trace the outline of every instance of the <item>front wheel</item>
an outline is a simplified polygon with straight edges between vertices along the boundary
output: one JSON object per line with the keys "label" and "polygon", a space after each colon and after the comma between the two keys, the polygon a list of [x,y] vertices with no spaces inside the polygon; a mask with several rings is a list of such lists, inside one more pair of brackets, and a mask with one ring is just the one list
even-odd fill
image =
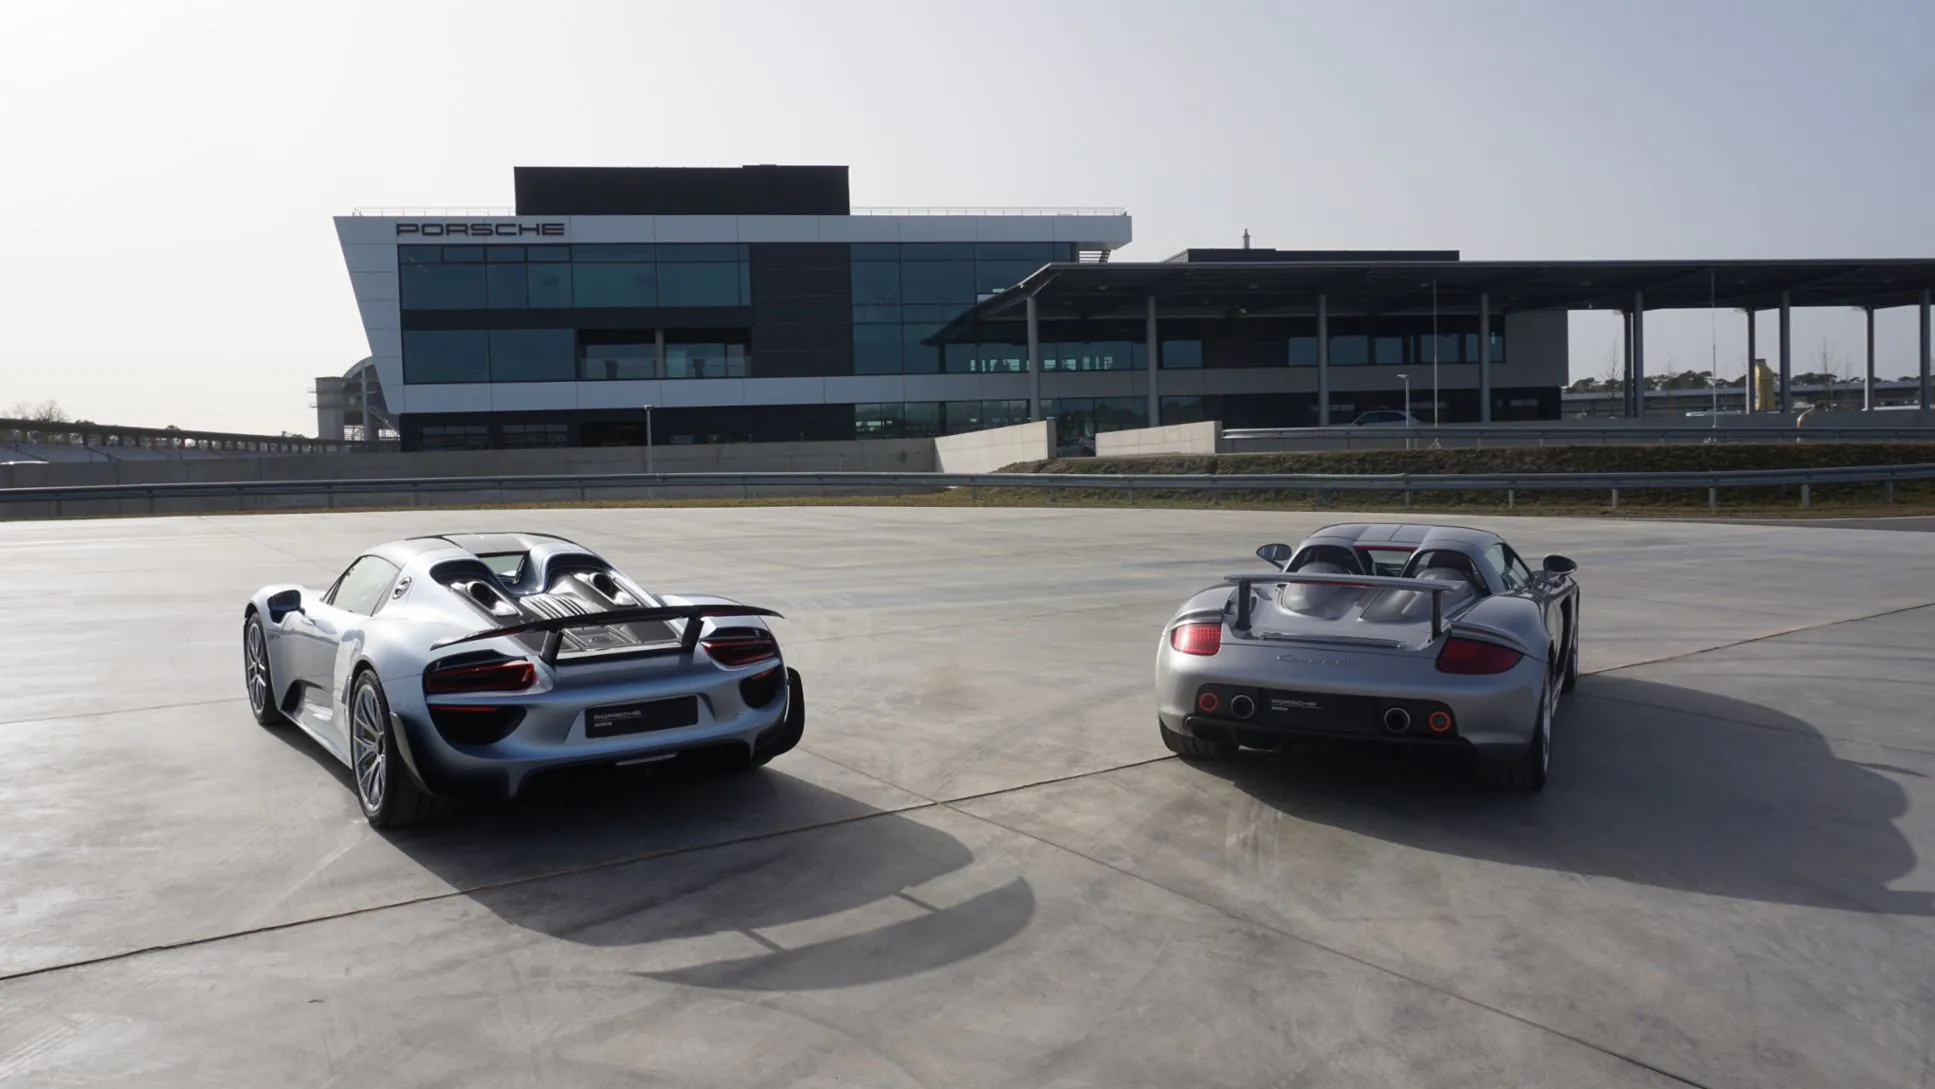
{"label": "front wheel", "polygon": [[358,675],[352,687],[349,710],[351,768],[361,809],[373,828],[394,829],[420,823],[441,813],[440,801],[419,788],[397,754],[392,721],[383,688],[374,672],[367,669]]}
{"label": "front wheel", "polygon": [[276,687],[270,661],[265,632],[259,614],[251,612],[246,619],[243,628],[245,689],[253,717],[258,724],[266,727],[284,724],[286,720],[276,702]]}

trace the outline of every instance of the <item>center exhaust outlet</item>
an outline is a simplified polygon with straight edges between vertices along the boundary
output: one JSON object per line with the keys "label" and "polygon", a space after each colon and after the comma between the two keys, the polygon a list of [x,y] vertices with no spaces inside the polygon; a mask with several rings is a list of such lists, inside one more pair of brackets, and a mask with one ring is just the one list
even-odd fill
{"label": "center exhaust outlet", "polygon": [[1394,707],[1387,710],[1383,716],[1383,723],[1388,732],[1398,734],[1407,731],[1411,723],[1411,717],[1406,709],[1399,707]]}
{"label": "center exhaust outlet", "polygon": [[1255,705],[1253,699],[1246,695],[1240,694],[1231,698],[1229,706],[1231,712],[1236,718],[1246,720],[1252,717],[1255,710]]}

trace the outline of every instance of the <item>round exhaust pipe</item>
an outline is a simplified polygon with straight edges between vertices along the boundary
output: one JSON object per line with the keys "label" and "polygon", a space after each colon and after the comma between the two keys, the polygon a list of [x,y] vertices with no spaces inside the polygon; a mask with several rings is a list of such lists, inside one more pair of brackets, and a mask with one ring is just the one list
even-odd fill
{"label": "round exhaust pipe", "polygon": [[1231,698],[1229,705],[1230,710],[1234,717],[1244,720],[1251,718],[1255,710],[1255,705],[1253,699],[1247,695],[1239,694]]}
{"label": "round exhaust pipe", "polygon": [[1411,723],[1411,717],[1406,709],[1399,707],[1394,707],[1386,710],[1383,716],[1383,723],[1388,732],[1395,734],[1400,734],[1407,731]]}

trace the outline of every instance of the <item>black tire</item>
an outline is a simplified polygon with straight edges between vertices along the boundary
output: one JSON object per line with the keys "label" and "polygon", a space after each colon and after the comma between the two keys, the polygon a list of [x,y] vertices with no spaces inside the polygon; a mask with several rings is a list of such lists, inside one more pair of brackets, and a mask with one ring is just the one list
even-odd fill
{"label": "black tire", "polygon": [[[441,815],[446,806],[438,799],[421,790],[398,754],[387,699],[374,670],[364,669],[353,680],[348,708],[352,776],[359,806],[370,824],[378,829],[396,829],[422,823]],[[377,747],[374,757],[368,755],[371,742]]]}
{"label": "black tire", "polygon": [[764,737],[750,753],[746,765],[746,770],[753,770],[764,766],[777,757],[795,748],[803,738],[805,719],[805,704],[802,679],[796,670],[789,667],[787,671],[788,695],[787,714],[779,728]]}
{"label": "black tire", "polygon": [[1551,683],[1548,679],[1541,693],[1541,708],[1535,721],[1532,740],[1518,756],[1504,760],[1477,759],[1473,766],[1474,777],[1481,786],[1525,792],[1537,792],[1545,786],[1549,773],[1549,750]]}
{"label": "black tire", "polygon": [[1174,732],[1159,722],[1159,729],[1166,747],[1173,753],[1188,760],[1223,760],[1233,758],[1238,752],[1238,744],[1225,740],[1208,740]]}
{"label": "black tire", "polygon": [[[245,690],[253,717],[260,726],[269,727],[285,725],[288,721],[276,700],[277,687],[267,650],[266,635],[259,614],[252,611],[244,618],[243,637]],[[254,680],[259,666],[259,684]]]}
{"label": "black tire", "polygon": [[1578,604],[1575,600],[1570,616],[1571,628],[1569,635],[1569,647],[1566,666],[1561,688],[1562,693],[1570,693],[1575,689],[1579,676],[1579,658],[1580,624],[1578,612]]}

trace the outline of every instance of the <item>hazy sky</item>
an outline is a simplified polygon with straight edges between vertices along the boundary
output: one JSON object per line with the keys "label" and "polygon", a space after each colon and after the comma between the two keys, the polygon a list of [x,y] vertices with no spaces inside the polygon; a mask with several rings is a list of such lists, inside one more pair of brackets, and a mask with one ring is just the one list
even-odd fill
{"label": "hazy sky", "polygon": [[[341,371],[367,351],[330,219],[359,205],[511,205],[513,165],[850,164],[856,205],[1121,205],[1133,212],[1136,240],[1121,259],[1160,259],[1187,245],[1235,245],[1246,227],[1259,247],[1455,247],[1473,259],[1935,256],[1935,3],[1928,0],[1335,0],[762,2],[279,2],[0,0],[0,203],[9,220],[0,277],[0,405],[55,397],[73,413],[102,422],[313,433],[309,380]],[[1649,316],[1649,371],[1708,368],[1711,321],[1705,311]],[[1858,373],[1861,321],[1857,311],[1801,312],[1795,317],[1796,370],[1814,369],[1823,341]],[[1599,374],[1618,340],[1614,317],[1573,318],[1573,375]],[[1879,316],[1883,377],[1914,370],[1914,315],[1906,309]],[[1721,374],[1741,371],[1745,318],[1723,311],[1717,324]],[[1771,353],[1774,317],[1763,315],[1761,347]]]}

